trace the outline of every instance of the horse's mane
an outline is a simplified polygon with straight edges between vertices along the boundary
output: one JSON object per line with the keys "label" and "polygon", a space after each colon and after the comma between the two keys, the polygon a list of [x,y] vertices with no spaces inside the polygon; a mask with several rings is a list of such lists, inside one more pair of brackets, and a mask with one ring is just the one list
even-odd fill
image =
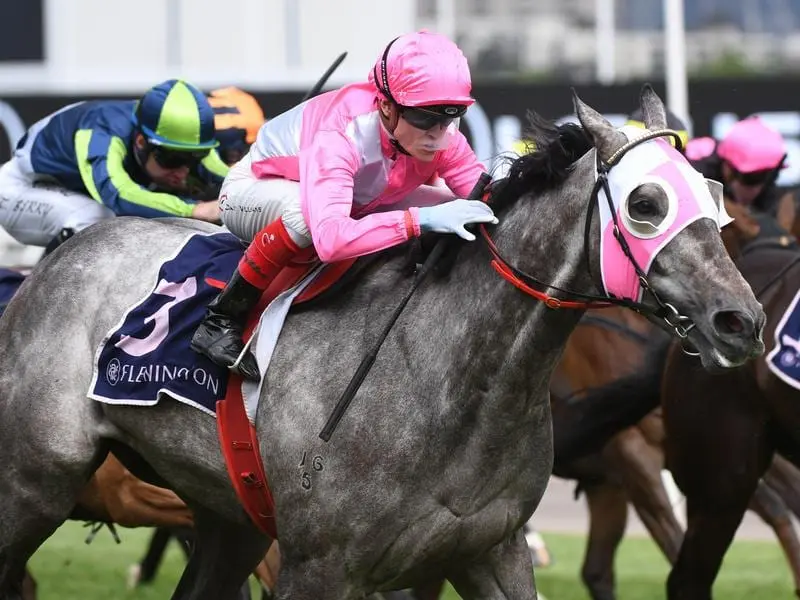
{"label": "horse's mane", "polygon": [[531,151],[513,160],[507,178],[493,183],[491,187],[491,203],[495,212],[503,210],[524,194],[541,192],[563,183],[571,172],[574,164],[592,148],[592,141],[580,125],[572,123],[558,125],[533,111],[528,111],[529,124],[525,134],[527,145]]}

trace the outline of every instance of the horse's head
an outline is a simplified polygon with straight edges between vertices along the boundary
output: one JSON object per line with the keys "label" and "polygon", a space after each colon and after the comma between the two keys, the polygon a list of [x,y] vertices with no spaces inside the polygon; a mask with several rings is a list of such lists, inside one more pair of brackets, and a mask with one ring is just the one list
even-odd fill
{"label": "horse's head", "polygon": [[596,147],[596,208],[600,217],[599,266],[600,279],[608,295],[641,302],[670,329],[689,340],[696,349],[705,367],[734,367],[763,352],[762,332],[765,321],[763,310],[723,246],[719,229],[731,221],[724,208],[721,184],[703,178],[664,138],[668,136],[665,107],[650,86],[645,86],[641,95],[641,108],[647,130],[624,128],[617,130],[597,112],[575,96],[575,107],[579,120]]}

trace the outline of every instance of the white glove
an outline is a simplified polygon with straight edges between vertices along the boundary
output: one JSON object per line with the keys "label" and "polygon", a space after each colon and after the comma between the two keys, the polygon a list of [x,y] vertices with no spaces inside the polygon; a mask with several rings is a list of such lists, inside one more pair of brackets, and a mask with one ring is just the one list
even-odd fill
{"label": "white glove", "polygon": [[457,199],[442,204],[430,207],[421,207],[418,212],[421,232],[454,233],[468,241],[472,241],[476,239],[475,235],[465,229],[465,225],[476,223],[490,223],[495,224],[499,222],[492,210],[484,201]]}

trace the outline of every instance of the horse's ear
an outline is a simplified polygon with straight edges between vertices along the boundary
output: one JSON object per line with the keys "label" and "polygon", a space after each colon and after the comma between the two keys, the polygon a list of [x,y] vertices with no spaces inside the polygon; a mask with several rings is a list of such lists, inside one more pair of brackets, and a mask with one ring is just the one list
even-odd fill
{"label": "horse's ear", "polygon": [[627,142],[626,136],[613,127],[602,115],[586,104],[579,97],[573,88],[573,101],[576,114],[585,131],[589,134],[598,152],[601,159],[606,160],[618,149]]}
{"label": "horse's ear", "polygon": [[728,212],[726,209],[727,205],[728,205],[724,197],[724,187],[722,183],[712,179],[706,178],[705,181],[712,198],[718,210],[718,225],[721,229],[735,220]]}
{"label": "horse's ear", "polygon": [[667,129],[667,116],[665,107],[663,102],[649,83],[643,86],[640,96],[640,107],[642,111],[644,124],[647,129],[652,130]]}

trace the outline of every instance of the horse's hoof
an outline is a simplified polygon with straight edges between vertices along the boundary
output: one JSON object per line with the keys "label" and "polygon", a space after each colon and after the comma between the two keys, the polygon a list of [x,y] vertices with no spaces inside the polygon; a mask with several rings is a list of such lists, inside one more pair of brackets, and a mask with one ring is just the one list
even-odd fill
{"label": "horse's hoof", "polygon": [[533,566],[536,568],[547,568],[553,566],[555,560],[546,548],[540,548],[538,549],[531,549],[531,555]]}
{"label": "horse's hoof", "polygon": [[127,589],[135,589],[139,584],[141,580],[141,567],[138,563],[130,566],[128,570],[127,585]]}

